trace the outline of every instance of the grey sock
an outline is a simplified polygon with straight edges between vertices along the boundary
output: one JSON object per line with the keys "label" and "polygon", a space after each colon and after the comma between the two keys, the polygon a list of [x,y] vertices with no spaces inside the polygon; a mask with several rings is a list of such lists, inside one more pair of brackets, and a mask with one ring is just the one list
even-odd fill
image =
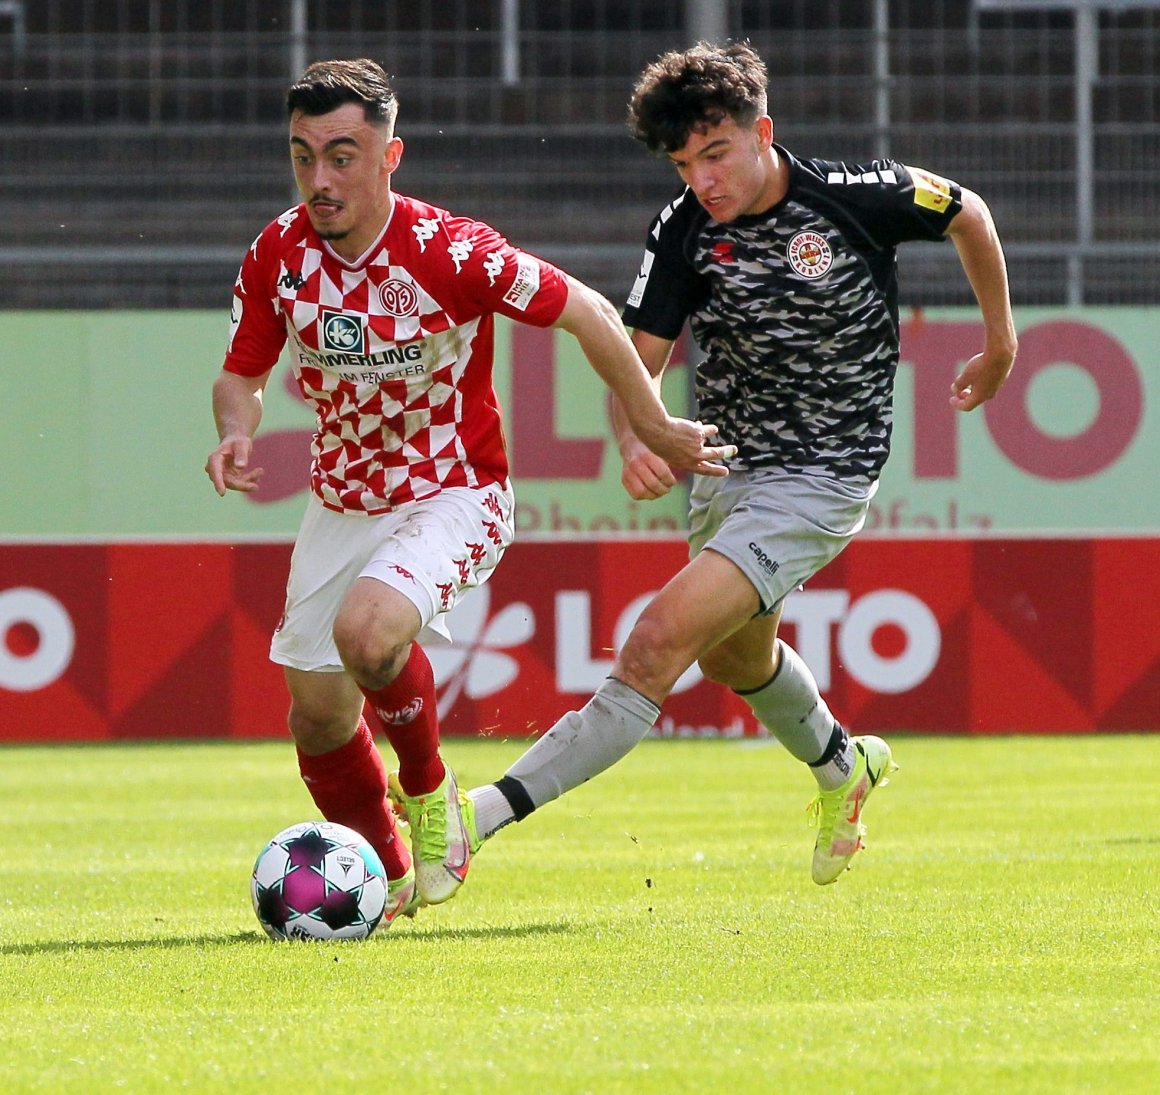
{"label": "grey sock", "polygon": [[659,708],[645,697],[620,681],[610,678],[603,682],[594,695],[579,712],[568,712],[521,756],[508,770],[507,775],[523,785],[535,807],[539,807],[592,778],[618,761],[642,740],[659,716]]}
{"label": "grey sock", "polygon": [[819,690],[813,674],[795,651],[779,639],[781,657],[779,667],[772,679],[756,691],[738,693],[747,702],[760,722],[782,743],[790,754],[808,764],[816,763],[825,753],[835,727],[835,721]]}

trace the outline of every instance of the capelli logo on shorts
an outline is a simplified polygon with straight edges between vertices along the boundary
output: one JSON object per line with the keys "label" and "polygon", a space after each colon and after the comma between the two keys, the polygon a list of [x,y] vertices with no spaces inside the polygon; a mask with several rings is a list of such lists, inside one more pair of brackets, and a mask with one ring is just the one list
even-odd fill
{"label": "capelli logo on shorts", "polygon": [[323,310],[322,315],[322,349],[359,354],[366,354],[363,326],[360,321],[344,313]]}
{"label": "capelli logo on shorts", "polygon": [[762,568],[767,574],[771,576],[777,572],[780,567],[780,563],[769,557],[755,542],[750,542],[747,546],[754,555]]}

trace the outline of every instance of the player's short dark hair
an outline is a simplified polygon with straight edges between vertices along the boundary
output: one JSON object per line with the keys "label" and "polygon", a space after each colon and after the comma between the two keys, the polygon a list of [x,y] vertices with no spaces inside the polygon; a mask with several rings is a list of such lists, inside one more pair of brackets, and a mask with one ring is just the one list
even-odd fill
{"label": "player's short dark hair", "polygon": [[312,63],[287,93],[287,111],[290,116],[298,111],[311,116],[327,114],[348,102],[363,105],[365,121],[386,125],[392,133],[398,109],[398,101],[390,82],[390,77],[379,64],[372,60],[364,58],[353,60],[331,60]]}
{"label": "player's short dark hair", "polygon": [[690,49],[665,53],[647,67],[637,81],[629,104],[628,123],[632,135],[653,151],[674,152],[685,145],[692,131],[720,124],[728,116],[747,126],[767,111],[768,74],[764,62],[746,41],[722,46],[700,42]]}

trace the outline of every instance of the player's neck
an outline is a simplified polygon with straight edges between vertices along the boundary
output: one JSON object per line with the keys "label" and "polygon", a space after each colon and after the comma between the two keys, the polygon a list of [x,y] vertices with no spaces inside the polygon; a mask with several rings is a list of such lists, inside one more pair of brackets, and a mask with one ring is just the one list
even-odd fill
{"label": "player's neck", "polygon": [[765,180],[757,203],[750,209],[750,213],[758,215],[766,212],[782,201],[788,192],[789,184],[789,165],[786,159],[780,155],[772,144],[765,154],[767,158]]}
{"label": "player's neck", "polygon": [[348,264],[356,265],[381,238],[392,214],[395,200],[393,193],[388,192],[385,205],[376,216],[369,218],[364,226],[340,239],[328,240],[328,245],[338,257]]}

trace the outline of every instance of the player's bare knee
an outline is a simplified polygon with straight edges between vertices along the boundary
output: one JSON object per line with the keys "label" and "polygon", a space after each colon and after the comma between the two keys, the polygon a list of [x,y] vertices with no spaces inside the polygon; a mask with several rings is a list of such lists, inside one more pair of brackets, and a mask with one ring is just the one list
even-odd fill
{"label": "player's bare knee", "polygon": [[304,753],[316,755],[342,747],[350,740],[356,727],[330,714],[315,713],[298,705],[292,705],[287,720],[289,729],[295,743]]}
{"label": "player's bare knee", "polygon": [[661,622],[650,617],[647,611],[638,621],[616,660],[613,675],[643,694],[657,700],[667,695],[678,678],[691,662],[691,657],[687,658],[682,654],[678,637],[671,635]]}
{"label": "player's bare knee", "polygon": [[398,674],[405,663],[410,646],[410,641],[397,644],[382,641],[365,634],[341,634],[336,626],[335,635],[336,645],[344,666],[357,683],[362,687],[376,690],[387,686]]}

